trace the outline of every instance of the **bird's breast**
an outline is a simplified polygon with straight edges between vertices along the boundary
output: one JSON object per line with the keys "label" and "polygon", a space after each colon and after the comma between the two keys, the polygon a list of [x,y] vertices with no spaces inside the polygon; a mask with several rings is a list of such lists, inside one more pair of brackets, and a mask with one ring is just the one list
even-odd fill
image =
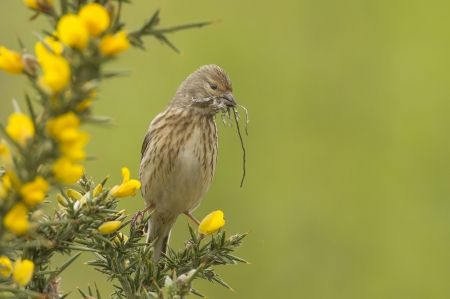
{"label": "bird's breast", "polygon": [[150,127],[151,141],[141,161],[141,182],[143,186],[142,191],[145,201],[150,204],[155,204],[159,212],[170,211],[176,214],[194,210],[199,204],[208,191],[214,174],[217,157],[218,140],[216,124],[213,117],[193,114],[191,115],[181,112],[178,117],[168,115],[155,123],[156,119]]}

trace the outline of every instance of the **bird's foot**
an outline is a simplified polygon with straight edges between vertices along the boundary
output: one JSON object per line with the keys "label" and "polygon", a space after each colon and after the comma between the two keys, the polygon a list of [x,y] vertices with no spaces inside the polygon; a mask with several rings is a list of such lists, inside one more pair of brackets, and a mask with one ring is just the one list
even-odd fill
{"label": "bird's foot", "polygon": [[184,212],[185,216],[186,215],[191,219],[192,219],[199,227],[200,223],[193,215],[188,212]]}
{"label": "bird's foot", "polygon": [[154,205],[148,205],[144,210],[136,212],[133,216],[131,220],[130,227],[130,231],[132,227],[133,228],[134,228],[138,226],[142,223],[144,216],[145,212],[146,212],[149,210],[154,208]]}

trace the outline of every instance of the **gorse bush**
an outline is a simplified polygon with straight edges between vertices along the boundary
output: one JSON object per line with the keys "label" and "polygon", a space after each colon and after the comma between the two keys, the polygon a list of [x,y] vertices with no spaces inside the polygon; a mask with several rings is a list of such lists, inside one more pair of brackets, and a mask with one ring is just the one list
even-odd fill
{"label": "gorse bush", "polygon": [[[122,168],[123,183],[117,186],[107,186],[107,178],[97,184],[84,173],[83,162],[87,157],[84,148],[90,138],[88,133],[80,130],[81,124],[109,122],[110,118],[94,116],[91,105],[96,96],[96,90],[102,81],[123,73],[103,70],[104,64],[122,54],[132,45],[144,49],[143,36],[152,35],[178,52],[177,48],[165,35],[178,30],[206,25],[213,22],[204,22],[172,27],[160,27],[158,10],[139,30],[127,31],[121,18],[122,4],[128,1],[101,1],[61,0],[56,9],[52,0],[24,0],[33,11],[32,19],[46,14],[53,32],[35,33],[36,43],[32,49],[27,48],[19,38],[19,48],[0,46],[0,68],[9,74],[26,76],[32,89],[25,97],[26,107],[20,107],[14,99],[9,120],[0,120],[0,132],[3,136],[0,147],[0,297],[35,298],[64,298],[72,291],[73,285],[60,286],[62,272],[75,261],[83,250],[92,253],[93,259],[87,263],[105,275],[114,287],[113,298],[183,298],[190,294],[203,295],[192,287],[193,279],[202,278],[230,288],[211,267],[247,261],[233,255],[235,248],[241,245],[246,234],[237,234],[227,238],[221,228],[225,223],[222,211],[216,211],[205,217],[198,229],[188,227],[190,233],[183,249],[175,250],[169,247],[160,259],[154,260],[152,244],[146,244],[143,237],[150,215],[138,214],[130,221],[125,210],[118,211],[117,206],[121,198],[135,195],[140,186],[140,181],[131,178],[128,168]],[[50,262],[56,252],[70,255],[67,261],[55,268]],[[79,292],[85,298],[101,298],[101,290],[88,288]],[[57,208],[51,213],[44,213],[44,206],[51,204]],[[56,197],[48,197],[49,190],[58,191]],[[128,226],[127,233],[118,232]]]}

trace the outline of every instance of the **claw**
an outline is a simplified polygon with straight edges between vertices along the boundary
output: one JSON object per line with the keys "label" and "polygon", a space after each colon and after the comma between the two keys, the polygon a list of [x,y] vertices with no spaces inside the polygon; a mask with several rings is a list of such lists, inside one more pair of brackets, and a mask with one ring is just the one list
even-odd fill
{"label": "claw", "polygon": [[142,211],[137,211],[133,216],[131,220],[130,227],[130,233],[131,231],[131,230],[139,226],[143,219],[143,215]]}
{"label": "claw", "polygon": [[[145,212],[155,207],[152,205],[148,205],[144,210],[136,212],[133,216],[131,220],[130,227],[130,231],[133,229],[137,228],[142,222],[144,217]],[[148,231],[148,226],[146,230],[146,228],[144,228],[144,232]]]}

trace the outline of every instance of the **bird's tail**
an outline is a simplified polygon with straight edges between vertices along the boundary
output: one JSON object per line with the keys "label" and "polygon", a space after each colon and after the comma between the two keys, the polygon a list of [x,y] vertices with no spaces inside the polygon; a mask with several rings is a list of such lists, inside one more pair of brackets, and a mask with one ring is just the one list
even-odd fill
{"label": "bird's tail", "polygon": [[167,247],[169,242],[171,230],[176,220],[176,218],[172,220],[172,219],[165,217],[167,215],[159,215],[155,212],[149,220],[149,224],[147,238],[147,243],[151,243],[157,238],[158,238],[154,246],[154,261],[158,260],[161,256],[162,252],[166,253]]}
{"label": "bird's tail", "polygon": [[[154,245],[154,259],[155,261],[159,259],[161,257],[162,253],[166,253],[167,249],[167,246],[169,242],[170,237],[170,233],[169,231],[169,235],[166,236],[158,239]],[[147,237],[147,243],[153,242],[154,240],[155,239],[151,240],[150,235],[150,233]]]}

